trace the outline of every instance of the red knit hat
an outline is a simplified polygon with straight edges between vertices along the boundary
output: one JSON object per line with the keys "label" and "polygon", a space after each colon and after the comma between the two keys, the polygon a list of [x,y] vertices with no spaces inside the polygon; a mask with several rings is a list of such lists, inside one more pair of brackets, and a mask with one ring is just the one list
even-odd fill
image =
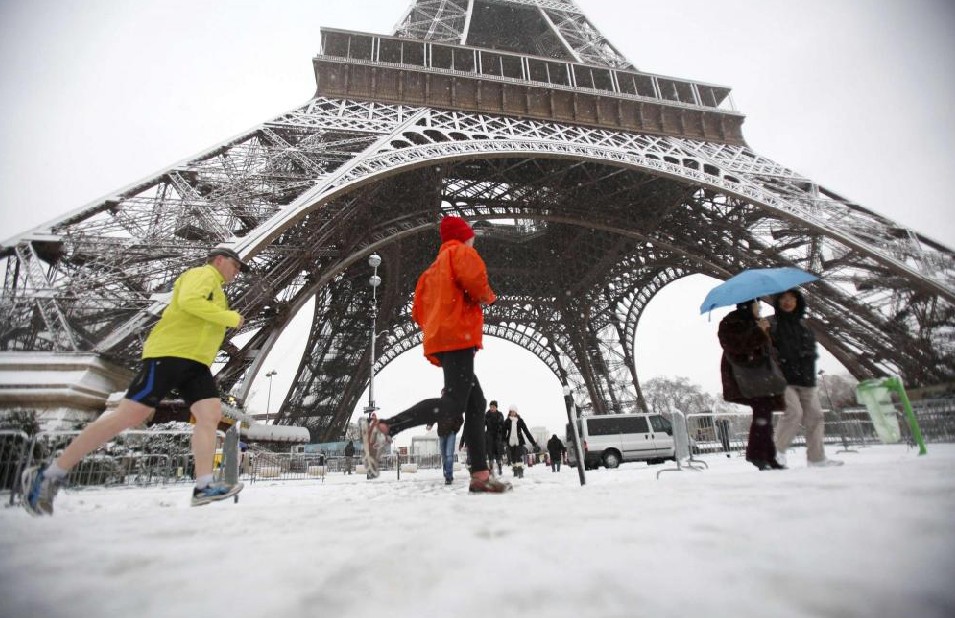
{"label": "red knit hat", "polygon": [[455,216],[446,216],[441,220],[440,227],[440,234],[442,243],[451,240],[456,240],[464,242],[473,237],[475,234],[472,228],[463,218]]}

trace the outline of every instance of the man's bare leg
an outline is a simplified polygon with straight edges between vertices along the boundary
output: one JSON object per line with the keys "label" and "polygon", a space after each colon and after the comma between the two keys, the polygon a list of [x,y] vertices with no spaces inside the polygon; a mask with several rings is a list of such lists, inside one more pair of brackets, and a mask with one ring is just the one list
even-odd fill
{"label": "man's bare leg", "polygon": [[123,399],[115,410],[102,415],[89,425],[75,438],[71,442],[53,464],[58,468],[64,470],[70,470],[89,453],[101,446],[120,433],[126,430],[144,423],[155,409],[129,399]]}
{"label": "man's bare leg", "polygon": [[243,489],[243,483],[239,482],[229,485],[223,482],[213,482],[213,466],[216,442],[216,430],[222,414],[221,401],[217,398],[208,398],[193,403],[190,409],[196,420],[192,437],[192,445],[195,464],[196,486],[193,491],[191,506],[199,506],[234,496]]}
{"label": "man's bare leg", "polygon": [[102,415],[76,436],[56,460],[48,466],[34,465],[25,470],[21,476],[22,505],[32,515],[52,515],[54,499],[68,472],[88,454],[98,448],[123,431],[143,423],[153,411],[153,408],[125,398],[115,410]]}
{"label": "man's bare leg", "polygon": [[195,475],[197,479],[204,476],[212,474],[216,440],[216,430],[221,418],[221,401],[217,398],[210,398],[197,401],[191,406],[190,410],[196,420],[192,438],[192,446],[195,464]]}

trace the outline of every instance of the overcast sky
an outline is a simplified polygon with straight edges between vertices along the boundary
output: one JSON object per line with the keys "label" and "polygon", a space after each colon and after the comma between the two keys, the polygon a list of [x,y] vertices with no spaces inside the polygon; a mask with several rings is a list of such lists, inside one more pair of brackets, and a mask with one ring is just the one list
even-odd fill
{"label": "overcast sky", "polygon": [[[3,239],[30,229],[306,102],[315,90],[311,59],[318,50],[321,26],[389,34],[410,3],[404,0],[316,0],[250,1],[0,0],[0,199]],[[805,175],[833,191],[950,246],[955,246],[955,219],[948,188],[955,162],[952,111],[955,107],[955,4],[944,0],[804,0],[795,3],[778,0],[578,0],[592,21],[640,70],[731,86],[736,107],[747,115],[743,131],[751,148]],[[643,381],[657,375],[685,375],[713,394],[719,391],[716,311],[711,322],[698,315],[698,305],[712,282],[697,279],[673,284],[651,304],[638,332],[637,363]],[[558,382],[535,358],[509,344],[498,344],[479,355],[478,371],[488,397],[519,405],[528,422],[558,430],[563,411]],[[391,365],[376,381],[377,400],[388,414],[434,392],[441,376],[412,351]],[[290,378],[288,369],[276,378],[272,407]],[[258,384],[252,406],[265,407],[266,387]],[[417,388],[409,388],[409,375],[423,380]]]}

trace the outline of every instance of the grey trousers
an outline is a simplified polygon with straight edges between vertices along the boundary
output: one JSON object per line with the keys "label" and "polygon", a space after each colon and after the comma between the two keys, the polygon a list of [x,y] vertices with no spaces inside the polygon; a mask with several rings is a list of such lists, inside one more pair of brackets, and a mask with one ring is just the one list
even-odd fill
{"label": "grey trousers", "polygon": [[775,442],[777,450],[781,452],[787,450],[801,426],[805,429],[805,436],[807,448],[807,458],[809,462],[819,462],[825,460],[824,443],[825,430],[823,413],[818,398],[817,387],[790,386],[785,388],[785,398],[786,408],[776,426]]}

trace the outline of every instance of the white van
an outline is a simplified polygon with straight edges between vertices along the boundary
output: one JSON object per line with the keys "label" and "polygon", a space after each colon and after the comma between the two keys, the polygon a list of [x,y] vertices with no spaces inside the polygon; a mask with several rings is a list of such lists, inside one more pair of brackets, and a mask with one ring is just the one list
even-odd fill
{"label": "white van", "polygon": [[[610,414],[584,417],[578,421],[578,432],[580,436],[586,469],[594,469],[602,465],[614,469],[624,462],[645,461],[649,464],[662,463],[668,459],[674,459],[675,453],[672,424],[659,414]],[[573,434],[571,426],[567,424],[566,439],[569,461],[572,466],[576,466],[576,450],[573,446]]]}

